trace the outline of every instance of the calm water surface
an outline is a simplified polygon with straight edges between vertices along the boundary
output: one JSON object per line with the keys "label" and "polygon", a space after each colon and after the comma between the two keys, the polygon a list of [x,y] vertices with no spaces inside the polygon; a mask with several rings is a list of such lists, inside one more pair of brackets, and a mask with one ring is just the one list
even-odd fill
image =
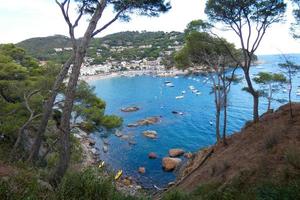
{"label": "calm water surface", "polygon": [[[215,112],[213,98],[211,94],[211,85],[205,82],[206,78],[201,76],[193,77],[163,78],[147,76],[141,76],[139,77],[122,77],[91,81],[89,83],[96,87],[96,92],[98,96],[105,100],[107,104],[106,113],[120,115],[124,120],[124,125],[121,129],[124,134],[128,134],[137,145],[131,145],[125,140],[118,138],[112,134],[94,133],[93,137],[96,139],[100,154],[101,159],[106,161],[110,166],[114,170],[122,169],[125,175],[133,176],[145,187],[151,188],[155,185],[161,187],[165,186],[169,182],[174,180],[175,176],[174,172],[163,172],[161,164],[161,159],[168,154],[169,148],[182,148],[186,151],[196,151],[215,142],[215,127],[208,122],[215,120],[214,114]],[[240,90],[247,84],[243,82],[232,86],[229,96],[228,123],[228,134],[240,130],[245,122],[251,119],[252,115],[252,99],[250,95]],[[277,64],[283,62],[282,57],[275,55],[270,56],[259,56],[259,60],[264,63],[253,67],[251,73],[256,74],[260,71],[268,71],[279,72]],[[126,125],[150,116],[161,116],[162,120],[159,124],[134,128],[127,128]],[[155,140],[146,139],[141,133],[146,130],[154,130],[158,132],[158,138]],[[121,107],[138,106],[141,110],[131,113],[125,113],[120,111]],[[293,84],[294,88],[293,95],[293,100],[298,101],[299,99],[295,94],[298,86],[300,83],[300,78],[296,74]],[[108,153],[102,153],[102,137],[107,137],[110,143]],[[264,99],[260,99],[260,115],[266,110],[267,103]],[[202,93],[198,96],[192,93],[187,86],[192,85]],[[148,158],[148,152],[155,152],[159,158],[154,160]],[[146,174],[140,175],[136,170],[143,165],[146,169]],[[290,59],[300,63],[300,55],[290,55]],[[184,89],[186,92],[184,99],[175,99]],[[165,86],[164,81],[170,81],[176,86],[171,88]],[[287,98],[287,93],[282,92],[276,96],[282,98]],[[171,111],[179,111],[184,113],[184,115],[174,115]],[[273,102],[273,107],[276,108],[281,105],[277,102]],[[242,71],[238,70],[237,74],[242,75]]]}

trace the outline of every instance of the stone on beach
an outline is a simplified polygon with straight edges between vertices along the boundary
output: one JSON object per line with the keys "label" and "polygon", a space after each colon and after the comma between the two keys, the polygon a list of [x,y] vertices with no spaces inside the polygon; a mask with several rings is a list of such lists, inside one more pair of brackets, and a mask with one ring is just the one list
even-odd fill
{"label": "stone on beach", "polygon": [[191,159],[193,157],[193,153],[189,152],[188,152],[184,154],[184,157],[188,159]]}
{"label": "stone on beach", "polygon": [[129,107],[123,108],[120,110],[123,112],[134,112],[139,110],[140,108],[136,106],[131,106],[133,107]]}
{"label": "stone on beach", "polygon": [[157,157],[157,156],[154,152],[150,152],[148,155],[149,158],[152,159],[156,159]]}
{"label": "stone on beach", "polygon": [[148,131],[144,131],[143,134],[145,137],[152,139],[156,139],[157,137],[157,132],[156,131],[146,130]]}
{"label": "stone on beach", "polygon": [[169,152],[169,156],[172,157],[176,157],[180,156],[184,154],[184,150],[182,149],[177,148],[175,149],[170,149]]}
{"label": "stone on beach", "polygon": [[167,171],[171,171],[173,170],[181,163],[181,159],[177,158],[165,157],[162,160],[162,165],[164,170]]}
{"label": "stone on beach", "polygon": [[94,146],[96,143],[97,142],[92,139],[90,137],[88,140],[90,146]]}

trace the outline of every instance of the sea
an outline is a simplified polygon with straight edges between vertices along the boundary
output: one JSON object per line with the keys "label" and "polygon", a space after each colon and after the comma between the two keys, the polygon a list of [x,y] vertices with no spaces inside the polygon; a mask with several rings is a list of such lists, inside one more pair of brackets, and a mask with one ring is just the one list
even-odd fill
{"label": "sea", "polygon": [[[129,136],[130,140],[126,139],[122,139],[114,135],[115,130],[110,130],[99,132],[95,132],[91,135],[96,141],[96,146],[100,151],[100,159],[105,161],[107,167],[114,171],[123,170],[123,176],[131,176],[140,184],[145,188],[149,189],[166,187],[168,183],[174,181],[178,171],[166,172],[162,169],[162,158],[168,155],[169,149],[176,148],[180,148],[185,150],[185,152],[196,152],[200,149],[216,143],[215,128],[215,107],[211,81],[207,80],[207,76],[198,76],[160,77],[149,76],[119,77],[97,80],[92,80],[88,83],[95,87],[96,95],[106,101],[106,114],[114,114],[122,117],[124,121],[123,126],[119,128],[122,133]],[[252,119],[252,97],[246,92],[241,89],[246,87],[246,83],[243,79],[241,82],[232,85],[228,98],[229,103],[228,112],[228,127],[227,134],[229,135],[240,130],[246,122]],[[296,63],[300,63],[300,54],[292,54],[284,56],[278,55],[270,55],[258,56],[259,64],[251,67],[252,78],[261,71],[281,73],[285,72],[277,64],[285,62],[285,57]],[[161,116],[161,122],[152,125],[130,128],[126,125],[151,116]],[[296,95],[297,89],[300,88],[300,74],[293,75],[293,82],[292,101],[300,101],[300,96]],[[275,99],[288,99],[287,86],[285,84],[274,96]],[[155,130],[158,134],[157,139],[150,139],[143,136],[142,132],[146,130]],[[267,100],[264,98],[260,98],[259,114],[263,114],[267,109]],[[141,109],[136,112],[125,113],[120,109],[128,106],[136,106]],[[285,102],[273,100],[271,107],[276,109]],[[103,153],[103,138],[109,142],[108,152]],[[156,152],[158,159],[148,159],[148,152]],[[202,93],[197,95],[190,90],[189,86],[193,86]],[[137,172],[139,167],[145,167],[146,173],[141,175]],[[236,70],[236,76],[243,77],[243,73],[241,69]],[[175,87],[170,87],[166,86],[165,81],[170,81]],[[182,112],[182,115],[177,114],[173,114],[173,111]],[[175,97],[182,95],[185,97],[179,99]],[[187,160],[182,157],[183,163]],[[260,86],[254,84],[257,89]],[[185,90],[185,94],[181,93]]]}

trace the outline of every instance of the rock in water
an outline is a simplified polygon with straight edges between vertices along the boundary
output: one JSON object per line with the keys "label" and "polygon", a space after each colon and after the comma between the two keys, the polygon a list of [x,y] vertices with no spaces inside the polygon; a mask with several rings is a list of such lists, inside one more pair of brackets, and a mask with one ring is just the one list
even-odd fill
{"label": "rock in water", "polygon": [[105,145],[103,147],[103,152],[106,153],[108,152],[108,147],[109,146]]}
{"label": "rock in water", "polygon": [[121,137],[123,135],[121,131],[120,130],[116,130],[115,133],[115,134],[117,137]]}
{"label": "rock in water", "polygon": [[122,108],[121,111],[124,112],[134,112],[139,110],[140,108],[136,106],[131,106],[133,107]]}
{"label": "rock in water", "polygon": [[165,157],[162,160],[162,165],[164,170],[167,171],[171,171],[173,170],[181,163],[181,159],[177,158]]}
{"label": "rock in water", "polygon": [[152,159],[156,159],[157,157],[157,156],[154,152],[150,152],[148,155],[149,158]]}
{"label": "rock in water", "polygon": [[156,117],[151,117],[137,121],[136,123],[140,126],[147,125],[151,125],[159,122],[161,117],[160,117],[154,116]]}
{"label": "rock in water", "polygon": [[172,157],[176,157],[180,156],[184,154],[184,150],[182,149],[177,149],[179,148],[175,149],[170,149],[169,152],[169,156]]}
{"label": "rock in water", "polygon": [[144,131],[143,134],[145,137],[152,139],[156,139],[157,137],[157,133],[158,132],[154,131],[146,130],[148,131]]}
{"label": "rock in water", "polygon": [[146,171],[145,167],[139,167],[138,171],[140,174],[144,174]]}

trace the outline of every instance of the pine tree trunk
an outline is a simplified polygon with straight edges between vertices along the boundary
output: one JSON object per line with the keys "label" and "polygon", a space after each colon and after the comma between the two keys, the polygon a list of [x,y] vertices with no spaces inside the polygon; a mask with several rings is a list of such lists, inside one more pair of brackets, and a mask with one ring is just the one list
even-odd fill
{"label": "pine tree trunk", "polygon": [[80,46],[76,50],[75,60],[69,80],[65,94],[64,106],[63,109],[60,128],[59,132],[60,138],[60,149],[59,162],[57,167],[54,172],[52,177],[50,178],[50,182],[54,185],[58,185],[65,173],[68,167],[70,159],[70,122],[73,105],[77,84],[79,78],[81,66],[84,60],[85,55],[93,33],[96,28],[98,22],[102,15],[102,13],[106,5],[105,4],[101,5],[99,4],[96,9],[96,10],[91,19],[85,33],[83,38],[81,40]]}
{"label": "pine tree trunk", "polygon": [[243,69],[245,77],[248,87],[249,93],[252,95],[253,99],[253,120],[254,122],[258,122],[259,120],[259,114],[258,110],[259,102],[259,96],[258,92],[254,89],[252,84],[249,72],[249,66],[248,69],[244,69],[248,67],[244,67]]}
{"label": "pine tree trunk", "polygon": [[33,163],[37,160],[42,140],[44,133],[46,130],[49,119],[51,117],[52,111],[52,110],[56,97],[63,82],[63,81],[67,75],[69,69],[74,60],[75,56],[74,57],[74,51],[73,53],[69,59],[67,60],[56,79],[55,83],[54,84],[49,98],[45,104],[44,107],[43,111],[43,115],[35,137],[29,157],[27,161]]}

